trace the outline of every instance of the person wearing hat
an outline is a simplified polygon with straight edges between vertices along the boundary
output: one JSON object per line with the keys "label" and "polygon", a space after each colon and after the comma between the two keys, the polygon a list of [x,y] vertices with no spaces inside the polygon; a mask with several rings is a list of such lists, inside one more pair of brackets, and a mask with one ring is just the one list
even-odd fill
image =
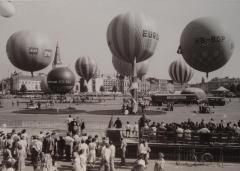
{"label": "person wearing hat", "polygon": [[157,161],[155,163],[154,167],[154,171],[164,171],[165,169],[165,165],[164,154],[160,152],[159,151],[158,157],[159,157]]}

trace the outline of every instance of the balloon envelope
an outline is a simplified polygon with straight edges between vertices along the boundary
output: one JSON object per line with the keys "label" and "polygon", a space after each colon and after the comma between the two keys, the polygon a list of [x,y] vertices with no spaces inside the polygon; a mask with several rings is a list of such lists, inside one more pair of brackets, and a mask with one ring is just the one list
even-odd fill
{"label": "balloon envelope", "polygon": [[59,67],[52,69],[48,74],[47,78],[47,82],[48,86],[52,92],[56,93],[63,94],[70,92],[73,88],[75,83],[75,76],[74,74],[69,68],[65,67]]}
{"label": "balloon envelope", "polygon": [[0,0],[0,15],[4,17],[9,17],[13,16],[15,12],[15,8],[13,4],[11,4],[13,3],[6,0]]}
{"label": "balloon envelope", "polygon": [[19,31],[11,35],[7,42],[7,44],[6,49],[8,57],[11,63],[16,67],[22,70],[32,72],[41,70],[48,66],[52,60],[53,56],[53,45],[51,40],[45,35],[41,33],[28,31],[29,30],[22,30],[24,31]]}
{"label": "balloon envelope", "polygon": [[[127,76],[131,76],[133,72],[132,64],[122,60],[114,56],[112,58],[112,62],[115,69],[120,75]],[[142,78],[147,73],[149,66],[150,61],[149,60],[145,60],[145,61],[140,62],[136,64],[137,76],[138,78]]]}
{"label": "balloon envelope", "polygon": [[80,77],[82,77],[88,82],[92,77],[96,76],[96,75],[99,70],[96,63],[92,58],[88,57],[79,57],[75,63],[75,69],[77,73]]}
{"label": "balloon envelope", "polygon": [[182,90],[181,94],[195,94],[196,95],[198,99],[206,99],[206,94],[202,89],[195,87],[187,87],[189,88],[184,88],[186,89]]}
{"label": "balloon envelope", "polygon": [[169,67],[169,75],[174,82],[183,84],[189,82],[193,76],[193,69],[186,64],[183,60],[176,60],[172,62]]}
{"label": "balloon envelope", "polygon": [[228,33],[223,29],[218,21],[212,18],[200,18],[190,22],[184,29],[181,36],[180,41],[180,49],[183,56],[185,60],[190,66],[199,71],[206,72],[206,73],[211,72],[220,68],[226,64],[230,58],[233,52],[234,46],[233,41]]}
{"label": "balloon envelope", "polygon": [[136,56],[136,61],[139,62],[143,61],[147,59],[153,55],[157,45],[159,39],[159,35],[158,35],[156,26],[153,20],[148,16],[142,14],[129,12],[127,13],[121,14],[115,17],[110,23],[108,27],[107,34],[107,42],[110,49],[113,55],[121,59],[130,63],[134,63],[134,59]]}

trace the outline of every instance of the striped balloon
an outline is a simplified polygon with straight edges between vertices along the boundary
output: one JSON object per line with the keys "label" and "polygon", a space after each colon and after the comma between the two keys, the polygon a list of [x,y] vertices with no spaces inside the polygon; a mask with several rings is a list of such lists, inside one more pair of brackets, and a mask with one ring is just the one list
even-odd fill
{"label": "striped balloon", "polygon": [[183,84],[189,82],[193,76],[193,69],[186,64],[183,60],[176,60],[172,62],[169,67],[169,74],[171,78],[174,82]]}
{"label": "striped balloon", "polygon": [[110,49],[113,55],[118,57],[121,59],[130,63],[134,63],[134,59],[136,56],[136,61],[139,62],[143,61],[147,59],[153,55],[157,45],[159,39],[159,35],[158,35],[156,26],[153,20],[149,17],[142,14],[135,13],[129,12],[130,13],[121,14],[115,17],[110,23],[108,27],[107,34],[107,42]]}
{"label": "striped balloon", "polygon": [[[124,76],[131,76],[133,71],[132,66],[132,64],[124,61],[114,56],[112,58],[112,62],[115,69],[118,73]],[[145,60],[145,61],[140,62],[136,64],[137,76],[138,78],[142,78],[147,73],[149,66],[149,62],[150,64],[149,60]]]}
{"label": "striped balloon", "polygon": [[75,69],[78,75],[83,78],[88,82],[92,77],[96,76],[97,72],[98,72],[98,68],[96,62],[92,58],[88,57],[79,57],[76,62],[75,65]]}

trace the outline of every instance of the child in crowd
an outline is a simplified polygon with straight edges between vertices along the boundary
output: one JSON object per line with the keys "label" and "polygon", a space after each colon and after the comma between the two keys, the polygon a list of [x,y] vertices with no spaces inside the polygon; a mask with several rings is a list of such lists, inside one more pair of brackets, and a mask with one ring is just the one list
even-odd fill
{"label": "child in crowd", "polygon": [[159,157],[157,161],[155,162],[154,171],[164,171],[165,169],[165,165],[164,154],[160,152],[158,155]]}

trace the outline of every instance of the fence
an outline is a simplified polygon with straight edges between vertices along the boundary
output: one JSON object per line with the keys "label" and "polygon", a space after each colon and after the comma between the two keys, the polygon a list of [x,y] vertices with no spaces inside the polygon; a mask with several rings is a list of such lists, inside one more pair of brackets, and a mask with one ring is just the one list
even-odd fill
{"label": "fence", "polygon": [[[27,131],[31,134],[33,134],[40,130],[50,130],[67,131],[67,126],[66,122],[58,120],[14,120],[0,119],[0,129],[1,131],[1,127],[6,129],[6,128],[10,129],[14,128],[15,129],[27,129]],[[105,131],[107,126],[106,123],[104,123],[97,121],[90,121],[86,123],[86,127],[85,131],[89,134],[97,134],[102,136],[105,135]]]}

